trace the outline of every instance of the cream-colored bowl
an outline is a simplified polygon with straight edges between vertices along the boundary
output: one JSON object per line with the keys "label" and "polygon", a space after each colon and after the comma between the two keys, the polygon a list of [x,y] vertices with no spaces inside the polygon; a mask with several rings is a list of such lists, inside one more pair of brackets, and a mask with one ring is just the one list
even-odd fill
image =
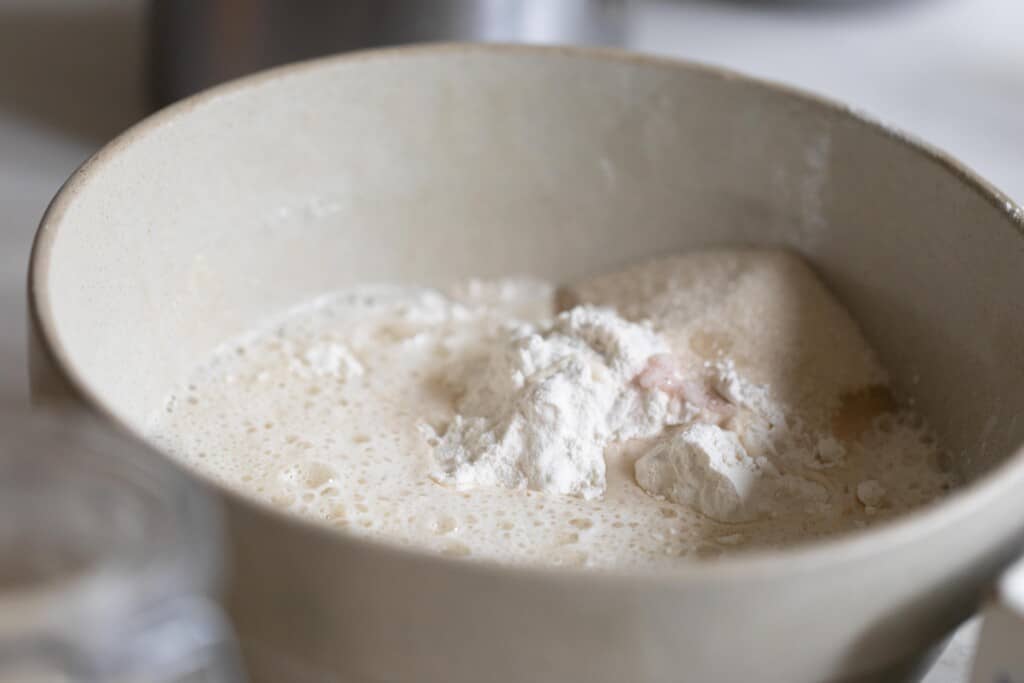
{"label": "cream-colored bowl", "polygon": [[33,374],[37,397],[71,395],[137,433],[176,381],[219,342],[315,293],[369,280],[437,284],[461,277],[525,273],[563,280],[663,253],[720,243],[786,244],[805,254],[860,321],[902,388],[910,388],[973,484],[941,504],[876,531],[792,550],[703,563],[683,562],[669,574],[530,569],[437,557],[305,524],[225,491],[234,567],[230,606],[258,681],[342,680],[453,683],[489,681],[823,681],[875,676],[887,681],[966,616],[993,575],[1017,552],[1024,524],[1024,416],[1024,239],[1020,209],[952,161],[834,105],[775,86],[684,63],[589,50],[450,45],[355,54],[278,69],[213,90],[153,116],[108,145],[69,180],[41,222],[30,275],[35,340]]}

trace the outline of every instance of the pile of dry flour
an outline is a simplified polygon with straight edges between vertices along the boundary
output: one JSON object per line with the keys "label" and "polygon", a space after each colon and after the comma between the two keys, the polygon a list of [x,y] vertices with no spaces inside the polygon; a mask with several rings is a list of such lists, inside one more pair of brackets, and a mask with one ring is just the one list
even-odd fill
{"label": "pile of dry flour", "polygon": [[[432,476],[459,489],[498,486],[593,498],[605,494],[605,450],[611,443],[647,438],[646,452],[635,463],[636,483],[648,493],[691,507],[709,517],[726,523],[775,516],[788,507],[827,503],[828,491],[816,481],[780,472],[772,460],[787,428],[783,410],[766,397],[766,392],[743,381],[729,360],[686,367],[676,360],[664,339],[646,323],[629,323],[611,310],[582,305],[561,313],[550,324],[508,327],[488,344],[479,359],[451,367],[452,381],[460,396],[455,417],[440,434],[429,424],[422,427],[435,446],[438,468]],[[842,447],[826,435],[831,459],[841,458]]]}
{"label": "pile of dry flour", "polygon": [[499,486],[594,498],[602,496],[606,488],[604,450],[611,442],[659,434],[666,424],[679,422],[680,403],[671,401],[666,393],[644,388],[633,381],[653,355],[667,353],[665,342],[647,326],[626,321],[610,310],[584,306],[562,313],[551,323],[540,327],[527,324],[506,329],[485,348],[480,358],[450,368],[461,396],[456,404],[458,412],[441,435],[428,426],[424,430],[439,441],[435,453],[439,466],[434,475],[441,482],[460,488]]}

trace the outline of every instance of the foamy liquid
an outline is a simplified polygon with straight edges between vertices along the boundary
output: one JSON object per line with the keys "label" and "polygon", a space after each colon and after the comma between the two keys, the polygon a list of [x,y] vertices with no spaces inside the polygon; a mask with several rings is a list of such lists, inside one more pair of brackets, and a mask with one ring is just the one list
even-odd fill
{"label": "foamy liquid", "polygon": [[[453,416],[454,391],[445,380],[449,365],[470,357],[509,320],[539,321],[552,315],[552,290],[546,284],[526,280],[463,284],[445,295],[431,290],[385,286],[366,286],[321,297],[290,312],[278,323],[225,344],[203,363],[152,419],[149,430],[154,440],[174,457],[231,488],[299,516],[353,533],[411,545],[448,555],[495,559],[503,562],[606,567],[674,566],[688,558],[704,558],[755,546],[781,546],[875,524],[941,495],[953,478],[936,465],[936,444],[910,418],[889,418],[847,449],[845,466],[808,474],[829,488],[829,509],[734,525],[714,522],[687,507],[652,498],[635,484],[632,464],[639,451],[628,443],[608,450],[607,493],[595,501],[505,489],[450,490],[431,479],[432,449],[416,425],[421,423],[444,424]],[[881,481],[888,493],[884,507],[868,508],[856,498],[856,486],[866,478]]]}

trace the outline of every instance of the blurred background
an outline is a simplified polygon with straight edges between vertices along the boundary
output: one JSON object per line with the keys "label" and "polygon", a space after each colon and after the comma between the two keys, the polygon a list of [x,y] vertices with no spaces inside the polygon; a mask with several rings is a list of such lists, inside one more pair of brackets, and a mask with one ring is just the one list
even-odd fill
{"label": "blurred background", "polygon": [[[301,3],[267,0],[0,0],[0,407],[26,401],[23,284],[31,235],[47,203],[72,170],[106,141],[154,109],[211,84],[275,64],[333,52],[396,43],[454,39],[603,44],[719,65],[822,93],[951,153],[1020,203],[1024,193],[1024,0],[811,0],[797,1],[489,0],[308,0]],[[927,679],[928,683],[963,682],[976,627],[964,628]]]}

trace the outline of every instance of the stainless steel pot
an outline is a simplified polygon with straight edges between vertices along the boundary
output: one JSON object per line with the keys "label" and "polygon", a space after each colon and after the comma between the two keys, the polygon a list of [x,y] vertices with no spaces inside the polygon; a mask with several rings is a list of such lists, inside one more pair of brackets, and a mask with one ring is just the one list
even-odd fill
{"label": "stainless steel pot", "polygon": [[622,45],[626,30],[627,0],[309,0],[299,3],[277,0],[153,0],[149,10],[150,73],[153,101],[161,106],[221,82],[284,63],[343,51],[399,44],[458,40],[462,41]]}
{"label": "stainless steel pot", "polygon": [[562,280],[656,254],[712,243],[786,244],[804,253],[859,320],[900,386],[913,393],[972,484],[939,505],[879,529],[797,549],[681,565],[666,573],[532,569],[445,558],[354,537],[291,518],[225,490],[235,569],[230,607],[257,680],[482,681],[888,681],[967,615],[995,574],[1019,551],[1024,534],[1024,419],[1024,220],[1018,207],[953,161],[837,106],[783,88],[684,63],[592,50],[448,45],[361,53],[288,67],[229,84],[156,114],[111,143],[70,178],[43,219],[32,258],[33,382],[38,398],[70,396],[144,436],[147,418],[182,375],[218,342],[317,292],[362,281],[446,282],[455,277],[525,272]]}

